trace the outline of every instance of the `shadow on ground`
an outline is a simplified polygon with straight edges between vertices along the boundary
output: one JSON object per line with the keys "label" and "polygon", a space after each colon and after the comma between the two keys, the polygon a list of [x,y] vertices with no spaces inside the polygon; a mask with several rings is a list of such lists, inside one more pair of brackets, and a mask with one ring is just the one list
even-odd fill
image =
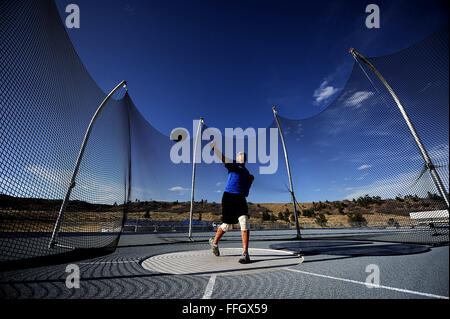
{"label": "shadow on ground", "polygon": [[270,249],[285,250],[290,251],[304,256],[325,255],[354,256],[391,256],[415,254],[431,251],[429,246],[410,244],[401,244],[362,242],[340,241],[300,241],[298,242],[287,242],[270,245]]}

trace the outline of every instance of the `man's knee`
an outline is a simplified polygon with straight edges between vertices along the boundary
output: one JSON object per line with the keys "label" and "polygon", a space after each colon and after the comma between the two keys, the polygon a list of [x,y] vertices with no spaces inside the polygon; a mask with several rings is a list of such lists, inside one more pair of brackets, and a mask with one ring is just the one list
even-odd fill
{"label": "man's knee", "polygon": [[230,226],[230,224],[222,223],[220,227],[221,228],[223,232],[227,232],[229,230]]}
{"label": "man's knee", "polygon": [[243,215],[238,218],[241,230],[246,231],[244,230],[249,230],[249,222],[248,217],[247,215]]}

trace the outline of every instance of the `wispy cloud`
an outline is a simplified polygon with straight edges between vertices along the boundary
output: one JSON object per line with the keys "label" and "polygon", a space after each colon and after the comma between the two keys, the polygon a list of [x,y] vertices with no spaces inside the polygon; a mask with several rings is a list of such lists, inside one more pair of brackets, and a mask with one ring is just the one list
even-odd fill
{"label": "wispy cloud", "polygon": [[363,104],[363,102],[370,98],[370,97],[374,95],[374,93],[369,91],[359,91],[354,93],[344,101],[344,105],[348,107],[352,107],[356,109],[361,107]]}
{"label": "wispy cloud", "polygon": [[362,180],[369,174],[367,173],[362,175],[359,177],[355,179],[358,181]]}
{"label": "wispy cloud", "polygon": [[373,167],[372,166],[372,165],[363,164],[365,165],[362,165],[356,169],[359,170],[363,170],[369,168]]}
{"label": "wispy cloud", "polygon": [[314,103],[317,105],[324,103],[325,103],[335,94],[339,91],[339,89],[329,84],[328,80],[324,80],[320,85],[314,92],[313,96],[315,99]]}
{"label": "wispy cloud", "polygon": [[167,190],[174,192],[179,191],[177,192],[182,192],[187,191],[190,189],[188,188],[184,188],[180,186],[175,186],[170,188]]}
{"label": "wispy cloud", "polygon": [[[355,187],[351,189],[352,193],[348,194],[345,198],[350,200],[353,198],[357,198],[363,196],[367,194],[371,196],[379,196],[383,198],[393,198],[400,194],[401,196],[418,194],[416,195],[421,196],[425,196],[427,189],[423,188],[422,185],[417,184],[415,187],[410,187],[411,183],[417,178],[417,172],[414,171],[406,173],[403,173],[382,179],[376,180],[370,184],[359,187]],[[350,191],[350,189],[345,189]]]}

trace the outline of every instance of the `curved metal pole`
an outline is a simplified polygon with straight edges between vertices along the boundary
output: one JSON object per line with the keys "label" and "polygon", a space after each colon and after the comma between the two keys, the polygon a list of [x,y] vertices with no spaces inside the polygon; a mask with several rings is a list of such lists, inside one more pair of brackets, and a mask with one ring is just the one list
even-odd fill
{"label": "curved metal pole", "polygon": [[124,80],[117,85],[105,98],[100,105],[92,118],[85,134],[81,147],[72,176],[69,187],[67,191],[64,199],[61,206],[54,228],[51,239],[49,243],[49,249],[55,247],[56,245],[67,248],[74,248],[57,244],[57,237],[65,211],[67,205],[73,188],[75,187],[75,181],[82,158],[84,153],[88,138],[89,138],[91,131],[93,125],[100,112],[106,104],[111,97],[113,95],[122,87],[126,87],[126,81]]}
{"label": "curved metal pole", "polygon": [[198,141],[200,136],[201,128],[204,120],[203,120],[202,116],[199,121],[194,148],[193,163],[192,181],[191,190],[190,214],[189,221],[189,238],[192,242],[192,226],[193,216],[194,196],[195,176],[196,169],[197,151]]}
{"label": "curved metal pole", "polygon": [[371,62],[369,61],[357,51],[351,47],[350,52],[354,57],[355,59],[358,58],[369,67],[369,68],[378,78],[387,89],[393,98],[399,109],[418,147],[425,162],[426,167],[430,170],[431,175],[436,187],[443,198],[447,206],[447,209],[450,210],[450,204],[449,199],[442,181],[425,148],[407,113],[404,108],[398,97],[392,88],[377,69],[373,66]]}
{"label": "curved metal pole", "polygon": [[295,221],[297,234],[297,239],[301,239],[301,237],[298,219],[298,214],[296,208],[296,203],[291,175],[290,168],[286,146],[284,137],[275,107],[272,107],[272,108],[277,125],[279,130],[282,143],[283,147],[286,165],[289,180],[290,190],[293,205]]}

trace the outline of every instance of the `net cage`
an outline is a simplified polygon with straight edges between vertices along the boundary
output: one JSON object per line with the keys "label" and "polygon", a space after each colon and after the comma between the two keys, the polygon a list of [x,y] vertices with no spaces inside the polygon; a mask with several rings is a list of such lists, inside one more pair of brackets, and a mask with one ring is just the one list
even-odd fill
{"label": "net cage", "polygon": [[[100,103],[107,97],[90,76],[75,52],[53,1],[2,1],[0,7],[0,265],[56,257],[114,251],[123,232],[144,233],[147,245],[193,240],[206,241],[220,222],[221,199],[228,172],[211,151],[208,143],[214,139],[226,155],[233,159],[239,150],[248,153],[248,170],[256,177],[248,198],[250,221],[252,240],[295,239],[325,239],[332,238],[434,244],[448,244],[448,207],[445,201],[449,189],[448,78],[448,27],[443,28],[415,45],[390,55],[367,59],[394,89],[433,165],[427,164],[391,93],[363,60],[357,56],[349,79],[335,100],[319,114],[305,119],[291,119],[282,116],[282,106],[271,124],[263,129],[246,130],[238,136],[219,136],[208,119],[193,122],[192,131],[181,130],[161,133],[143,117],[124,88],[119,89],[105,104],[93,123],[73,185],[71,181],[86,131]],[[289,157],[290,175],[286,169],[284,146]],[[71,192],[62,215],[61,206],[70,188]],[[52,234],[57,236],[56,245],[51,246]],[[441,180],[441,189],[436,182],[436,174]],[[268,153],[275,155],[268,161]]]}

